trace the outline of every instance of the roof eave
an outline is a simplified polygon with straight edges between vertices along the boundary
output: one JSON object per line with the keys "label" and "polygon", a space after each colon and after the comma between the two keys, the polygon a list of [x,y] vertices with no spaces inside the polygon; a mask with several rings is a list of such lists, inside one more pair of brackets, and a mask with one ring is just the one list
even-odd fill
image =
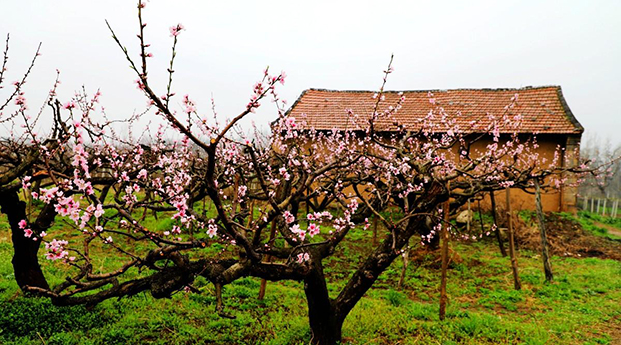
{"label": "roof eave", "polygon": [[563,95],[562,90],[560,86],[559,85],[557,91],[559,99],[559,100],[569,121],[571,122],[575,129],[572,133],[567,133],[570,134],[581,134],[584,132],[584,128],[573,114],[566,101]]}

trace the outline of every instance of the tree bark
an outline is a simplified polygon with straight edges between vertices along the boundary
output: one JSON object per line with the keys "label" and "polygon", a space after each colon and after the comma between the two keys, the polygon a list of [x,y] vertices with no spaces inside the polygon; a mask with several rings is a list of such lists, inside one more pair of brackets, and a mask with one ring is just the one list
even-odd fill
{"label": "tree bark", "polygon": [[405,279],[409,262],[409,253],[410,249],[409,246],[409,242],[402,254],[403,264],[401,273],[400,278],[398,282],[398,288],[400,291],[403,287],[403,286]]}
{"label": "tree bark", "polygon": [[102,190],[100,194],[99,199],[100,203],[105,203],[105,200],[110,190],[111,186],[111,184],[106,184],[108,185],[103,186]]}
{"label": "tree bark", "polygon": [[304,288],[307,300],[309,315],[309,323],[312,333],[311,340],[311,344],[316,345],[335,345],[341,341],[344,317],[337,315],[336,309],[334,301],[330,299],[324,274],[320,263],[310,263],[314,266],[304,281]]}
{"label": "tree bark", "polygon": [[545,225],[545,220],[542,208],[541,199],[541,195],[540,186],[538,180],[534,179],[536,190],[536,202],[537,216],[539,223],[541,242],[542,257],[544,268],[545,276],[547,282],[553,282],[553,274],[549,258],[547,237]]}
{"label": "tree bark", "polygon": [[[30,286],[37,287],[49,290],[49,286],[43,274],[39,264],[37,254],[40,247],[40,240],[35,240],[25,237],[23,229],[20,229],[18,224],[21,220],[26,219],[26,203],[19,200],[18,191],[8,192],[0,193],[0,206],[1,212],[7,215],[11,229],[14,254],[12,260],[16,282],[23,292],[25,286]],[[29,226],[34,229],[36,224],[30,224]]]}
{"label": "tree bark", "polygon": [[505,257],[507,256],[507,253],[504,247],[497,221],[496,205],[494,193],[492,190],[490,193],[492,212],[493,221],[497,228],[496,229],[495,234],[502,256]]}
{"label": "tree bark", "polygon": [[[276,233],[277,219],[276,217],[272,222],[270,231],[269,240],[268,242],[270,246],[274,244],[273,243]],[[261,279],[259,292],[258,297],[259,300],[263,300],[265,295],[266,290],[267,280],[265,279]],[[266,262],[270,263],[272,260],[272,258],[269,254],[266,259]]]}
{"label": "tree bark", "polygon": [[375,216],[373,218],[373,226],[372,241],[372,245],[375,247],[378,243],[377,237],[378,223],[378,218],[379,217]]}
{"label": "tree bark", "polygon": [[507,223],[509,235],[509,253],[511,260],[512,269],[514,281],[514,288],[517,290],[521,290],[521,284],[519,276],[518,265],[516,255],[515,253],[514,236],[512,217],[510,197],[510,188],[506,188],[506,199]]}

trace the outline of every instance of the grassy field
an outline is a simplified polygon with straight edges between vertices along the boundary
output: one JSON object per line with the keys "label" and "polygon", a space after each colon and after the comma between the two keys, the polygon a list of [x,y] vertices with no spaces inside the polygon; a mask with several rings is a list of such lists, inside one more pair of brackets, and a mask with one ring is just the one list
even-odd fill
{"label": "grassy field", "polygon": [[[556,281],[552,284],[544,283],[541,260],[537,253],[523,250],[518,253],[523,290],[514,291],[509,260],[499,255],[496,244],[488,240],[474,243],[452,243],[453,260],[449,272],[448,294],[450,298],[446,321],[438,321],[439,262],[437,255],[419,248],[413,252],[403,288],[396,289],[403,261],[397,260],[349,315],[344,324],[344,344],[619,344],[621,337],[621,262],[591,258],[552,258]],[[225,287],[224,294],[227,312],[234,315],[235,319],[220,318],[215,312],[215,299],[212,285],[200,279],[196,283],[202,294],[180,292],[169,299],[156,300],[147,294],[119,300],[109,300],[91,309],[80,307],[53,307],[47,299],[24,298],[16,285],[12,272],[10,234],[5,218],[0,219],[0,344],[307,344],[310,338],[305,300],[301,282],[269,283],[265,300],[258,301],[259,280],[252,278],[241,279]],[[371,232],[357,229],[337,255],[325,262],[333,295],[344,283],[354,266],[369,249]],[[49,282],[60,282],[63,278],[64,268],[42,260]],[[98,263],[103,266],[114,265],[114,258]]]}

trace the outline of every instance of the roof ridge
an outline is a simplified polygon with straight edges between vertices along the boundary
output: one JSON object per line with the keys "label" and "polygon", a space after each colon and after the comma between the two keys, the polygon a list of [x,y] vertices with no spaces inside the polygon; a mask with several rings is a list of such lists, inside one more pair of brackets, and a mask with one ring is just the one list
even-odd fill
{"label": "roof ridge", "polygon": [[[444,89],[413,90],[386,90],[382,93],[417,92],[417,93],[436,92],[461,91],[517,91],[530,90],[550,88],[561,89],[560,85],[544,85],[540,86],[526,86],[518,88],[466,88]],[[340,90],[320,88],[311,88],[304,90],[302,94],[308,91],[339,92],[356,93],[372,93],[379,92],[376,90]]]}

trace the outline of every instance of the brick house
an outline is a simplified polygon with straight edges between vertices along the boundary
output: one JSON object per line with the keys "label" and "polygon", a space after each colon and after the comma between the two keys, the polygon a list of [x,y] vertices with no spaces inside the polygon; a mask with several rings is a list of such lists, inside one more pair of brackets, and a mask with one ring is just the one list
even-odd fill
{"label": "brick house", "polygon": [[[449,115],[458,114],[457,120],[465,129],[472,120],[479,120],[478,128],[486,128],[487,114],[501,115],[515,93],[519,95],[514,111],[524,117],[519,133],[525,137],[537,133],[538,153],[549,161],[553,158],[555,150],[560,147],[564,156],[561,162],[572,164],[578,161],[579,146],[583,128],[571,112],[563,96],[560,86],[544,86],[513,89],[474,89],[432,90],[437,105],[442,106]],[[363,130],[351,118],[348,112],[362,116],[370,116],[377,101],[373,97],[374,91],[342,91],[315,89],[305,90],[288,111],[287,115],[306,121],[306,127],[318,130],[342,130],[346,129]],[[394,117],[398,123],[409,129],[416,129],[419,124],[418,120],[427,115],[432,107],[429,102],[428,91],[402,91],[406,98],[401,108]],[[557,190],[547,190],[542,197],[544,211],[559,211],[576,212],[577,188],[562,187]],[[515,209],[534,209],[534,196],[522,191],[517,191],[512,194],[512,204]],[[384,119],[375,123],[378,131],[388,132],[397,131],[394,120]],[[384,92],[385,100],[380,103],[380,110],[396,103],[399,97],[398,91]],[[485,147],[490,139],[480,141],[481,148]]]}

